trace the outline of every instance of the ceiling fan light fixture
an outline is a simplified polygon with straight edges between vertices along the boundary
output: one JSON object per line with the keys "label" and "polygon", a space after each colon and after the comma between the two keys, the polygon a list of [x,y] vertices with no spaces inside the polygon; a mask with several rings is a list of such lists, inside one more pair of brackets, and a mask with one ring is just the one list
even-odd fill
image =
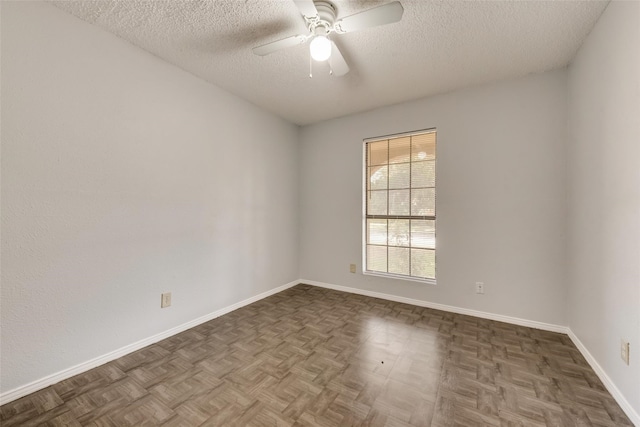
{"label": "ceiling fan light fixture", "polygon": [[312,58],[316,61],[321,62],[328,60],[331,55],[331,42],[326,36],[322,35],[318,35],[313,38],[310,44],[310,54]]}

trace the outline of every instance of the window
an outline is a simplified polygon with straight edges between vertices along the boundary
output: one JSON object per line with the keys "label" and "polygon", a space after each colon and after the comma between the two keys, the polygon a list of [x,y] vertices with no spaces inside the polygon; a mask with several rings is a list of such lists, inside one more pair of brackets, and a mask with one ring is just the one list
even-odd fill
{"label": "window", "polygon": [[436,271],[435,237],[436,217],[435,207],[436,155],[436,130],[430,130],[408,134],[365,140],[365,243],[364,258],[365,272],[370,273],[435,283]]}

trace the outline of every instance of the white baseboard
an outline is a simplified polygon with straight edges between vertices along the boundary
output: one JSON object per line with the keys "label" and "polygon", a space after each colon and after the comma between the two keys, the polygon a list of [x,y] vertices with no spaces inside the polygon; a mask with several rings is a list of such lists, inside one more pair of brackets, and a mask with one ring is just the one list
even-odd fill
{"label": "white baseboard", "polygon": [[434,309],[466,315],[492,320],[523,326],[554,332],[567,333],[568,328],[563,326],[497,314],[463,308],[431,302],[371,291],[320,282],[301,279],[300,283],[351,293],[367,296]]}
{"label": "white baseboard", "polygon": [[568,335],[573,342],[580,351],[606,388],[623,410],[634,425],[640,427],[640,416],[637,411],[633,408],[596,360],[570,328],[568,330]]}
{"label": "white baseboard", "polygon": [[467,315],[549,331],[567,334],[582,354],[608,390],[634,425],[640,427],[640,417],[598,363],[569,327],[551,324],[508,316],[440,304],[427,301],[419,300],[388,294],[320,282],[309,280],[301,280],[300,283],[351,293],[424,307],[450,312]]}
{"label": "white baseboard", "polygon": [[299,279],[231,305],[155,335],[131,344],[106,354],[63,370],[27,384],[0,394],[0,406],[79,374],[104,364],[162,340],[216,318],[235,310],[285,290],[300,283]]}

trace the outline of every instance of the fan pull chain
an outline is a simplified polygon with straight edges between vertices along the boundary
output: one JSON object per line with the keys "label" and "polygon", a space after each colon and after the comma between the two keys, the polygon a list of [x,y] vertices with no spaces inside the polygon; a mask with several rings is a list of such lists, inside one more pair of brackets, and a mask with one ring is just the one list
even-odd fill
{"label": "fan pull chain", "polygon": [[312,59],[310,54],[309,57],[309,64],[310,68],[309,77],[311,78],[313,77],[312,72]]}

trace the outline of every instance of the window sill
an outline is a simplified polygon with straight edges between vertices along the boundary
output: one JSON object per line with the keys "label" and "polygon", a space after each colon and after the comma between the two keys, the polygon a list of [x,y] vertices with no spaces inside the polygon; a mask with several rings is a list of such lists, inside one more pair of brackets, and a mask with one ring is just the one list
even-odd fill
{"label": "window sill", "polygon": [[390,273],[385,273],[369,271],[363,271],[363,275],[380,277],[390,279],[396,279],[408,281],[421,283],[433,285],[437,285],[436,283],[436,279],[425,279],[414,277],[402,275],[398,275]]}

